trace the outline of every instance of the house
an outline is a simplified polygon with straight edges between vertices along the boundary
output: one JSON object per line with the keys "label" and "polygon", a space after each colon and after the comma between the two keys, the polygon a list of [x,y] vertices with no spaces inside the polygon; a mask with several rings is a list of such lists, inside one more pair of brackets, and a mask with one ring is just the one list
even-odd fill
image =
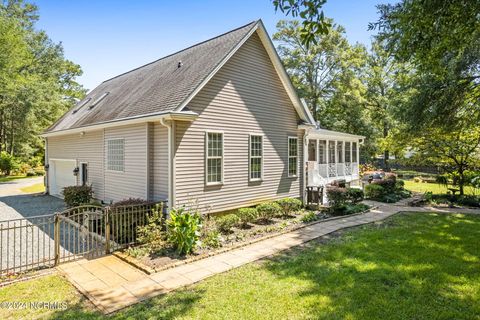
{"label": "house", "polygon": [[93,90],[81,101],[42,134],[46,141],[47,192],[61,197],[62,188],[71,185],[92,184],[95,197],[107,203],[131,197],[155,200],[167,200],[169,207],[195,203],[202,212],[218,212],[255,204],[266,200],[293,197],[303,198],[307,182],[305,166],[308,160],[322,169],[313,175],[322,177],[321,184],[341,177],[353,180],[358,177],[358,146],[363,137],[318,129],[309,111],[298,97],[267,33],[261,21],[256,21],[105,81]]}

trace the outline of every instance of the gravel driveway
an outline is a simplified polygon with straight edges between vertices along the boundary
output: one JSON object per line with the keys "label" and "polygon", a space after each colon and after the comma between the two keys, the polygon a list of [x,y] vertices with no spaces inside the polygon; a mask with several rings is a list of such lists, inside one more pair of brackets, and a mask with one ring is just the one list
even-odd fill
{"label": "gravel driveway", "polygon": [[10,196],[22,194],[26,194],[20,190],[22,188],[41,183],[43,183],[44,179],[44,177],[35,177],[33,178],[28,178],[18,179],[6,182],[0,182],[0,197],[6,196]]}
{"label": "gravel driveway", "polygon": [[63,200],[51,196],[39,194],[24,194],[18,189],[20,188],[41,182],[43,178],[38,178],[17,180],[6,183],[0,183],[0,222],[1,226],[0,239],[1,254],[0,263],[0,270],[11,269],[11,268],[29,264],[34,265],[41,265],[48,262],[54,256],[53,229],[53,213],[62,211],[64,208]]}

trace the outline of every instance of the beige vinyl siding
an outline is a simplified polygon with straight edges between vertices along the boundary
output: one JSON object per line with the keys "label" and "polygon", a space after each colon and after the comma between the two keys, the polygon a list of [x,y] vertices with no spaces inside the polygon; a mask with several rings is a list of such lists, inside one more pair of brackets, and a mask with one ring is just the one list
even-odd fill
{"label": "beige vinyl siding", "polygon": [[[193,123],[176,122],[176,204],[181,205],[196,202],[203,212],[217,212],[254,204],[262,201],[290,196],[300,197],[302,171],[300,165],[302,161],[302,133],[297,127],[299,120],[293,105],[286,92],[257,34],[254,34],[232,57],[188,105],[189,109],[200,115]],[[205,134],[207,130],[224,131],[224,171],[223,186],[205,186]],[[264,165],[262,182],[249,182],[249,134],[263,134]],[[299,177],[287,178],[288,144],[288,136],[299,136]]]}
{"label": "beige vinyl siding", "polygon": [[[103,135],[103,130],[93,131],[85,132],[84,135],[76,134],[63,135],[61,136],[47,138],[48,159],[69,159],[76,160],[78,167],[82,161],[88,163],[88,181],[92,186],[95,198],[99,199],[103,199],[104,193],[104,186]],[[77,185],[79,182],[79,174],[77,177]]]}
{"label": "beige vinyl siding", "polygon": [[[148,153],[147,143],[148,123],[115,127],[105,129],[104,137],[105,139],[104,159],[105,163],[105,201],[119,201],[130,197],[146,199],[148,195],[147,173],[148,169],[147,163]],[[107,157],[107,139],[124,139],[124,171],[114,171],[108,170],[106,165]]]}
{"label": "beige vinyl siding", "polygon": [[156,124],[152,124],[152,135],[150,139],[151,147],[150,149],[152,162],[151,163],[151,193],[154,201],[166,200],[168,196],[168,129],[157,122]]}

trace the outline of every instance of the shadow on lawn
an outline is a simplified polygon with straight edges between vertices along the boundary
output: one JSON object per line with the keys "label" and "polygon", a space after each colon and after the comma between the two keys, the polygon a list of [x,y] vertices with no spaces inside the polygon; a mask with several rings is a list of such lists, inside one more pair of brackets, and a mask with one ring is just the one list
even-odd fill
{"label": "shadow on lawn", "polygon": [[[203,294],[203,290],[182,290],[174,294],[166,294],[155,297],[113,314],[108,318],[115,319],[175,319],[187,313],[193,307]],[[85,307],[89,303],[84,300],[74,305],[69,305],[67,310],[58,311],[49,317],[49,319],[83,319],[103,319],[107,317],[97,312],[91,304],[89,308]]]}
{"label": "shadow on lawn", "polygon": [[[205,318],[213,318],[216,313],[203,299],[209,297],[215,305],[226,303],[220,309],[230,309],[234,312],[257,312],[256,318],[269,319],[271,315],[260,310],[264,301],[282,303],[277,300],[261,300],[276,297],[289,297],[283,303],[301,303],[302,309],[288,309],[281,305],[274,307],[283,310],[296,310],[306,318],[327,319],[479,319],[480,302],[480,216],[407,213],[391,218],[381,224],[359,227],[309,244],[304,248],[296,248],[252,266],[244,267],[207,281],[207,285],[201,285],[154,298],[112,315],[112,319],[171,319],[188,316],[195,309],[205,310]],[[102,318],[101,314],[85,309],[80,304],[54,314],[53,319],[93,319]],[[265,290],[277,290],[272,296],[264,298]],[[300,314],[285,314],[285,318],[299,318]],[[253,304],[244,307],[242,297]],[[222,290],[226,290],[227,300],[222,300]],[[251,277],[261,277],[262,272],[266,280]]]}
{"label": "shadow on lawn", "polygon": [[334,234],[328,245],[317,245],[325,240],[318,240],[308,245],[308,249],[298,253],[298,249],[289,250],[266,264],[267,269],[280,279],[297,278],[308,283],[307,288],[299,293],[302,298],[312,298],[309,313],[314,318],[390,319],[479,319],[480,309],[480,244],[480,217],[460,215],[405,214],[390,219],[382,224],[359,227],[355,230]]}

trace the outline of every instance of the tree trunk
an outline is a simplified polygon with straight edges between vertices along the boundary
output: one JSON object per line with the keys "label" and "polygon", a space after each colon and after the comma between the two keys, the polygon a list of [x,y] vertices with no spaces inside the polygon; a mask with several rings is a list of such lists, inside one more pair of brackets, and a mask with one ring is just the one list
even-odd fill
{"label": "tree trunk", "polygon": [[[388,172],[390,171],[389,158],[390,154],[389,150],[384,150],[384,170]],[[384,120],[383,127],[383,138],[387,138],[388,136],[389,131],[387,122],[385,121]]]}
{"label": "tree trunk", "polygon": [[464,171],[463,169],[459,169],[459,179],[458,183],[459,187],[459,192],[462,197],[464,194],[464,186],[465,182]]}

